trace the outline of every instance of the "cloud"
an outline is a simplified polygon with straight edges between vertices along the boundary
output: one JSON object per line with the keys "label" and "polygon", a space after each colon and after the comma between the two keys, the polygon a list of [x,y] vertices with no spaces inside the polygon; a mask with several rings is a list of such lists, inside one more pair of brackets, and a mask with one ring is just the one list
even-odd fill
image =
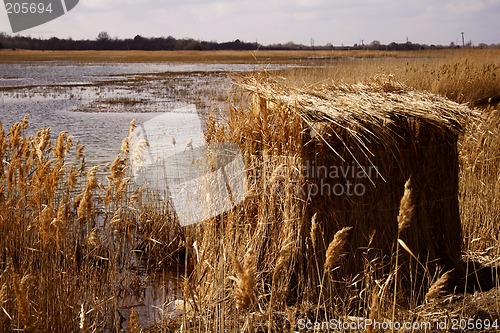
{"label": "cloud", "polygon": [[[417,0],[339,0],[333,1],[321,0],[162,0],[82,0],[77,7],[65,16],[38,28],[26,31],[25,35],[66,37],[94,39],[99,31],[107,31],[112,37],[129,38],[139,34],[146,37],[171,35],[177,38],[190,37],[197,39],[224,41],[236,40],[255,41],[265,44],[293,41],[299,43],[309,44],[311,38],[315,39],[317,45],[327,43],[352,45],[364,39],[366,43],[376,39],[382,42],[405,42],[407,36],[412,42],[431,43],[448,43],[455,40],[462,30],[471,38],[499,42],[500,0]],[[10,27],[1,19],[0,30],[9,31]]]}
{"label": "cloud", "polygon": [[146,0],[108,0],[104,1],[100,0],[83,0],[85,1],[80,1],[78,7],[79,9],[95,11],[108,10],[114,10],[118,11],[122,8],[130,8],[132,4],[139,7],[149,5],[150,1]]}

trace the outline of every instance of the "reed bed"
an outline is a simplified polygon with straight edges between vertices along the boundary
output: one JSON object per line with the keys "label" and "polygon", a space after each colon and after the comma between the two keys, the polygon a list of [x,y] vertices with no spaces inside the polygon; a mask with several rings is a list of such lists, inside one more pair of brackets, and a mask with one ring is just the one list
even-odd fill
{"label": "reed bed", "polygon": [[[124,140],[122,151],[107,171],[108,177],[104,180],[104,170],[86,166],[82,145],[74,142],[71,136],[63,131],[53,140],[49,129],[40,129],[32,137],[24,134],[29,125],[27,118],[15,124],[7,132],[0,125],[0,234],[0,284],[2,288],[0,330],[4,332],[20,330],[27,332],[87,332],[118,331],[128,319],[123,317],[122,301],[127,294],[141,290],[136,281],[143,270],[153,274],[162,264],[176,261],[175,252],[181,236],[171,215],[162,213],[162,207],[142,205],[141,201],[146,194],[139,192],[129,194],[127,171],[128,159],[128,137]],[[138,256],[151,253],[160,260],[141,264]]]}
{"label": "reed bed", "polygon": [[[387,52],[375,51],[340,51],[316,50],[274,51],[259,50],[255,51],[232,51],[228,50],[212,51],[193,51],[189,50],[183,51],[105,51],[64,51],[12,50],[2,49],[0,52],[0,63],[36,62],[39,61],[51,61],[55,60],[82,63],[137,62],[145,63],[150,62],[212,63],[246,63],[255,64],[256,62],[264,64],[271,63],[282,63],[299,62],[303,60],[310,62],[310,60],[318,57],[333,58],[353,56],[364,58],[384,58]],[[422,54],[418,52],[394,52],[394,57],[404,57],[410,54],[415,57],[419,57]]]}
{"label": "reed bed", "polygon": [[431,92],[446,97],[459,103],[467,103],[472,106],[486,107],[490,105],[494,107],[500,102],[500,78],[498,74],[500,66],[500,50],[492,50],[463,49],[464,50],[454,50],[407,52],[386,52],[383,57],[358,57],[354,54],[345,53],[338,57],[333,57],[311,67],[290,69],[279,73],[283,79],[284,84],[297,87],[306,86],[313,86],[332,80],[349,84],[369,81],[376,75],[392,75],[395,80],[415,89]]}
{"label": "reed bed", "polygon": [[500,156],[498,152],[500,147],[500,115],[499,108],[490,107],[484,108],[482,121],[473,124],[469,130],[467,135],[463,137],[460,143],[461,170],[460,179],[461,216],[464,233],[463,248],[472,257],[484,257],[483,261],[488,262],[494,261],[500,254],[495,245],[498,241],[499,231],[498,223],[500,216],[500,207],[498,203],[500,195]]}
{"label": "reed bed", "polygon": [[[190,238],[197,244],[191,255],[192,274],[186,282],[186,295],[193,309],[182,322],[183,328],[198,331],[294,331],[302,319],[311,322],[376,318],[382,321],[414,321],[419,318],[408,311],[439,294],[436,290],[448,291],[454,281],[444,283],[437,278],[454,267],[458,272],[454,279],[466,274],[460,257],[462,244],[458,199],[458,138],[468,123],[481,120],[479,112],[426,92],[420,92],[385,77],[377,77],[370,83],[350,85],[334,84],[305,89],[287,87],[265,76],[244,78],[237,85],[243,92],[231,110],[227,121],[212,129],[211,138],[235,142],[242,147],[248,171],[250,194],[245,202],[231,211],[194,227]],[[307,174],[311,166],[361,165],[376,166],[377,174],[362,179],[369,193],[362,197],[323,194],[316,197],[304,191],[317,176]]]}
{"label": "reed bed", "polygon": [[[433,322],[453,318],[500,318],[498,274],[499,162],[498,51],[465,50],[398,54],[393,58],[365,53],[325,54],[319,65],[312,68],[294,68],[269,77],[269,72],[253,76],[254,80],[240,81],[231,97],[229,110],[207,120],[206,136],[215,142],[235,141],[243,151],[249,188],[246,200],[232,210],[197,225],[181,228],[165,195],[132,186],[129,169],[129,137],[124,140],[120,154],[106,171],[86,164],[83,145],[74,141],[68,132],[53,136],[49,129],[40,129],[29,137],[27,118],[8,129],[0,129],[0,331],[53,332],[143,332],[282,332],[301,331],[301,323],[338,321],[355,322],[371,319],[380,322]],[[386,213],[366,212],[366,201],[310,199],[302,189],[314,180],[304,175],[305,161],[315,161],[316,165],[344,165],[339,155],[351,166],[351,157],[366,166],[388,166],[378,170],[385,178],[372,177],[384,190],[378,193],[369,178],[363,178],[373,197],[371,204]],[[174,304],[182,315],[164,320],[146,330],[135,307],[124,308],[123,300],[127,295],[143,293],[145,284],[174,263],[183,263],[178,273],[183,279],[179,290],[184,296]],[[391,114],[367,112],[366,105],[399,105]],[[448,208],[425,211],[426,203],[451,198]],[[344,103],[331,113],[325,112],[333,90],[341,93],[333,98]],[[436,192],[425,199],[419,194],[427,179],[436,186]],[[418,245],[431,225],[434,234],[449,237]],[[428,92],[481,107],[480,113],[458,105]],[[406,150],[398,145],[408,132],[397,129],[402,124],[419,135],[407,137]],[[404,168],[418,154],[430,154],[430,161],[416,159],[411,170]],[[398,175],[391,181],[386,173],[391,168]],[[377,332],[377,326],[367,325],[366,332]],[[290,53],[281,55],[280,61],[289,61]],[[431,143],[413,148],[414,141]],[[96,54],[76,54],[84,60]],[[476,281],[488,276],[490,285]],[[24,54],[26,61],[40,55]],[[429,217],[434,211],[441,224]],[[422,123],[408,121],[417,118],[426,120]],[[436,148],[432,143],[444,143]]]}

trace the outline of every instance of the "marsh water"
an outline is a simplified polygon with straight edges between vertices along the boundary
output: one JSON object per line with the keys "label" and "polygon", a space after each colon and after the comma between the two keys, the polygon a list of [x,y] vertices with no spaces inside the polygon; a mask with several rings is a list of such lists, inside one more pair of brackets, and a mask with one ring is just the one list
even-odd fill
{"label": "marsh water", "polygon": [[[188,128],[194,115],[224,107],[231,88],[231,80],[227,75],[258,70],[255,65],[239,64],[189,64],[141,63],[77,64],[59,61],[55,62],[13,64],[0,64],[0,121],[5,130],[28,114],[29,126],[26,135],[33,135],[38,129],[48,127],[54,140],[61,131],[66,131],[84,146],[87,165],[99,165],[102,173],[120,150],[121,142],[128,134],[130,121],[135,119],[138,127],[161,115],[164,122],[172,122],[169,127],[173,133],[163,133],[170,141],[175,137],[180,151],[185,150],[184,144],[196,134],[181,129]],[[175,309],[175,300],[180,297],[177,282],[180,272],[168,271],[151,281],[146,274],[139,276],[145,286],[139,294],[126,294],[120,301],[120,315],[125,321],[129,318],[131,309],[135,307],[143,327],[148,327],[162,318],[178,315]]]}
{"label": "marsh water", "polygon": [[11,64],[0,64],[0,121],[7,130],[14,122],[21,121],[25,115],[29,115],[30,131],[33,132],[43,127],[49,127],[53,138],[65,130],[82,144],[86,144],[85,153],[87,162],[91,164],[103,164],[110,163],[118,153],[122,139],[127,136],[130,120],[135,119],[138,125],[145,122],[160,114],[174,111],[189,112],[201,112],[222,106],[231,87],[231,80],[227,75],[257,70],[256,66],[245,64],[127,63],[91,64],[76,64],[68,62],[45,62],[41,63]]}

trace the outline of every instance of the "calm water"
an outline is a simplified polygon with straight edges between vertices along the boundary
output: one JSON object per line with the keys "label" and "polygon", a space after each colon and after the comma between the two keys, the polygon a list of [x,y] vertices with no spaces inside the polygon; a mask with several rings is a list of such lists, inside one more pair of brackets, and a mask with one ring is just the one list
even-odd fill
{"label": "calm water", "polygon": [[227,73],[254,71],[258,67],[244,64],[170,64],[158,63],[90,64],[78,65],[62,62],[45,62],[24,64],[0,64],[0,121],[6,129],[29,114],[30,134],[41,127],[49,127],[54,138],[61,131],[65,130],[81,143],[86,145],[86,159],[88,163],[103,164],[111,162],[119,150],[122,139],[127,136],[130,121],[135,118],[139,125],[151,119],[159,114],[179,109],[197,110],[191,107],[194,103],[208,105],[212,97],[227,95],[232,83],[227,77]]}
{"label": "calm water", "polygon": [[[90,84],[96,81],[110,81],[115,80],[118,76],[143,74],[164,73],[230,72],[247,72],[262,68],[253,65],[243,64],[208,64],[148,63],[120,63],[98,64],[74,64],[63,62],[43,62],[45,63],[9,64],[0,64],[0,86],[8,86],[6,87],[33,85],[47,85],[51,84],[64,85],[84,83]],[[265,68],[271,69],[279,67],[275,66]]]}

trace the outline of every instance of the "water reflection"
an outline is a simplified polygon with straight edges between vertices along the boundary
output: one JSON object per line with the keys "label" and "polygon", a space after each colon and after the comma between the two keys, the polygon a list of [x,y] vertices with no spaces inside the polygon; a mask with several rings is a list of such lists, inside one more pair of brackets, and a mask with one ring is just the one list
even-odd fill
{"label": "water reflection", "polygon": [[194,103],[206,107],[222,96],[226,96],[230,88],[230,81],[225,74],[229,72],[254,70],[255,66],[250,65],[212,64],[102,64],[74,65],[66,63],[46,63],[40,64],[0,64],[0,121],[6,129],[28,114],[32,134],[41,127],[49,127],[54,138],[61,131],[66,130],[77,140],[86,145],[86,159],[89,164],[102,164],[111,163],[118,152],[123,138],[127,136],[130,120],[135,119],[140,124],[153,118],[152,112],[168,112]]}
{"label": "water reflection", "polygon": [[133,282],[137,285],[126,292],[119,301],[119,313],[121,320],[121,329],[129,330],[129,321],[132,310],[135,309],[141,326],[146,329],[163,320],[176,317],[182,315],[182,312],[176,308],[175,301],[182,298],[182,290],[181,271],[181,266],[164,271],[152,280],[147,275],[136,275]]}
{"label": "water reflection", "polygon": [[[253,71],[262,66],[243,64],[221,64],[181,63],[116,63],[94,64],[74,64],[63,62],[45,62],[43,63],[11,64],[0,64],[0,86],[9,87],[17,86],[34,85],[38,86],[55,84],[60,85],[91,83],[98,81],[110,81],[115,80],[120,76],[155,73],[190,73],[231,72],[244,72]],[[271,69],[278,68],[279,65],[266,66],[266,69]]]}

